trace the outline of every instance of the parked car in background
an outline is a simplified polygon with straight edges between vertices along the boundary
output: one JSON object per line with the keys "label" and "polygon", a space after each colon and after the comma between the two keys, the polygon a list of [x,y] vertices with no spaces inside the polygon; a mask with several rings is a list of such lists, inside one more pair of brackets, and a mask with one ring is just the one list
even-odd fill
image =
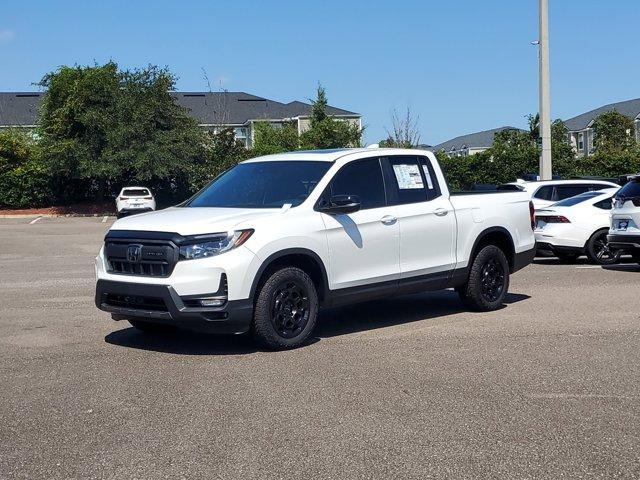
{"label": "parked car in background", "polygon": [[534,232],[536,240],[537,249],[543,251],[549,251],[559,258],[565,260],[574,260],[584,253],[593,262],[604,265],[618,262],[621,252],[610,248],[607,243],[607,236],[610,224],[610,212],[612,208],[612,199],[618,188],[610,188],[597,191],[590,191],[565,199],[550,206],[536,210],[536,228]]}
{"label": "parked car in background", "polygon": [[618,184],[612,182],[599,180],[551,180],[547,181],[531,181],[533,182],[520,181],[511,183],[510,185],[516,185],[524,191],[529,193],[536,209],[547,207],[557,202],[580,194],[586,192],[599,190],[607,188],[619,188]]}
{"label": "parked car in background", "polygon": [[607,238],[611,248],[622,250],[632,255],[636,261],[640,261],[640,176],[634,178],[621,188],[616,194],[614,198],[613,207],[611,211],[611,221],[609,234]]}
{"label": "parked car in background", "polygon": [[246,160],[225,172],[187,202],[161,211],[115,221],[96,260],[97,283],[95,301],[98,308],[111,313],[114,320],[127,320],[141,331],[152,331],[163,324],[195,330],[231,334],[250,332],[258,342],[272,349],[292,348],[301,345],[314,331],[320,306],[337,306],[405,293],[455,288],[464,304],[477,311],[491,311],[502,307],[508,291],[510,274],[528,265],[535,254],[533,207],[528,196],[521,191],[451,194],[436,157],[430,152],[413,149],[341,149],[284,153]]}
{"label": "parked car in background", "polygon": [[154,196],[148,188],[144,187],[124,187],[116,199],[116,206],[118,218],[131,214],[156,210],[156,202]]}

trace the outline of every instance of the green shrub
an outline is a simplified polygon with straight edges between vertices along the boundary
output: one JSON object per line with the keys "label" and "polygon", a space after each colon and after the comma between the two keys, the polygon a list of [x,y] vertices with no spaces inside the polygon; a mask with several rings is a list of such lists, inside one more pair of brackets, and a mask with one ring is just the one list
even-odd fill
{"label": "green shrub", "polygon": [[48,205],[51,201],[52,197],[51,173],[47,167],[42,161],[38,144],[34,136],[29,132],[15,129],[0,131],[0,206],[7,208],[24,208]]}

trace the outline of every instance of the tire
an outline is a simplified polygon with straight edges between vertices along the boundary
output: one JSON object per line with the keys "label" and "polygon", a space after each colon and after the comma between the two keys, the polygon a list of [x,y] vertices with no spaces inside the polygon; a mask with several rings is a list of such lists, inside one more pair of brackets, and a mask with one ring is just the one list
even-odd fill
{"label": "tire", "polygon": [[556,252],[554,255],[559,259],[562,261],[567,262],[575,262],[580,255],[576,252]]}
{"label": "tire", "polygon": [[585,249],[588,258],[593,262],[600,265],[611,265],[619,262],[622,252],[621,250],[612,250],[608,248],[606,239],[608,231],[606,230],[600,230],[593,234],[587,242]]}
{"label": "tire", "polygon": [[165,333],[171,330],[170,326],[146,321],[136,320],[129,319],[128,321],[133,327],[142,332],[147,333],[154,334],[161,333]]}
{"label": "tire", "polygon": [[473,260],[467,282],[457,289],[461,299],[468,308],[477,311],[492,311],[498,309],[502,306],[509,287],[509,264],[503,251],[495,245],[487,245],[480,250]]}
{"label": "tire", "polygon": [[256,342],[269,349],[276,350],[291,349],[300,346],[310,336],[316,325],[319,307],[317,291],[313,282],[307,273],[296,267],[283,267],[271,273],[261,286],[257,296],[251,330],[252,335]]}

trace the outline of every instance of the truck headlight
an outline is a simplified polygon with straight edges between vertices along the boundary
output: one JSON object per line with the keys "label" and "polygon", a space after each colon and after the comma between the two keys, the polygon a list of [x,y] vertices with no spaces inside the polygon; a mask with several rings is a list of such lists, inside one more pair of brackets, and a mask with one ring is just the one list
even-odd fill
{"label": "truck headlight", "polygon": [[244,230],[239,230],[222,233],[199,235],[188,237],[179,249],[179,260],[186,260],[210,257],[223,253],[239,246],[246,242],[253,233],[254,229],[248,229]]}

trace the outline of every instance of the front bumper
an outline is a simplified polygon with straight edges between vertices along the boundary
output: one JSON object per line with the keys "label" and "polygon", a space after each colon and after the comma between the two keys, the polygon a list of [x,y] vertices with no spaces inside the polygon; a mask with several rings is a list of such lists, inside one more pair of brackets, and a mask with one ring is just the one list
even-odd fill
{"label": "front bumper", "polygon": [[[100,279],[96,284],[95,304],[101,310],[112,313],[112,317],[116,320],[130,319],[146,321],[170,325],[185,329],[202,332],[230,334],[244,333],[249,329],[253,313],[253,304],[250,299],[229,301],[221,307],[196,307],[184,305],[196,296],[180,297],[171,286],[149,284],[120,282]],[[216,296],[218,292],[205,295],[198,295],[198,297]]]}
{"label": "front bumper", "polygon": [[610,247],[616,249],[633,250],[640,249],[640,235],[614,234],[608,234],[607,237],[607,241]]}

